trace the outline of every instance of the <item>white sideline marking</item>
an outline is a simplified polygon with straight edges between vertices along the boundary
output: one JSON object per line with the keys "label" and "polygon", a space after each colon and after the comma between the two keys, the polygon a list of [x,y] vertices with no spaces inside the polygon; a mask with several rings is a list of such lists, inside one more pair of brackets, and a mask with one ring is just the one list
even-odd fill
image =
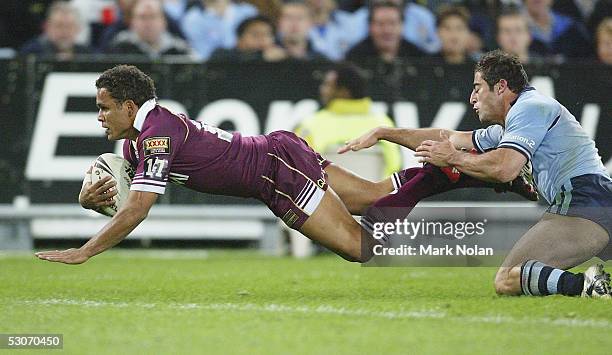
{"label": "white sideline marking", "polygon": [[[13,302],[14,304],[37,305],[66,305],[88,307],[110,307],[121,308],[134,307],[148,309],[163,307],[181,310],[190,310],[197,309],[204,310],[246,312],[250,311],[259,312],[297,314],[315,314],[336,315],[391,319],[443,319],[462,322],[523,325],[528,324],[555,326],[612,328],[612,322],[604,320],[569,318],[525,318],[521,319],[508,316],[495,315],[489,316],[453,316],[441,311],[434,310],[394,311],[374,311],[363,309],[354,309],[323,305],[315,307],[305,306],[293,306],[278,304],[267,304],[261,305],[257,304],[225,303],[202,304],[194,303],[171,303],[165,304],[157,303],[93,301],[89,300],[56,299],[26,300]],[[597,302],[607,302],[600,300],[593,300]]]}

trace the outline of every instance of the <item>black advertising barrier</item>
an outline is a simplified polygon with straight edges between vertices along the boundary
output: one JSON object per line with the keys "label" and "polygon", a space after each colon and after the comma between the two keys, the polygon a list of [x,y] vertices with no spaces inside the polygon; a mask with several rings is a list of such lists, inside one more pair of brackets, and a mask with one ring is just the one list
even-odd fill
{"label": "black advertising barrier", "polygon": [[[10,203],[16,195],[26,195],[35,203],[62,203],[75,202],[84,171],[91,160],[101,153],[115,150],[115,143],[106,141],[96,119],[94,80],[100,72],[121,62],[80,61],[70,62],[42,62],[19,60],[0,61],[0,78],[3,84],[0,88],[0,136],[4,150],[0,157],[0,203]],[[198,118],[226,129],[237,129],[247,134],[259,134],[278,129],[292,129],[299,120],[317,110],[318,86],[330,64],[314,62],[252,63],[133,63],[152,76],[156,83],[158,97],[175,110],[185,110],[193,119]],[[467,101],[472,88],[472,66],[448,66],[420,63],[398,65],[386,76],[373,69],[368,71],[372,98],[401,126],[426,127],[431,125],[464,130],[477,128],[478,124]],[[561,66],[540,66],[526,68],[535,87],[553,95],[568,108],[594,137],[605,165],[612,166],[612,79],[612,68],[591,64],[569,64]],[[237,200],[199,194],[172,187],[161,200],[166,203],[231,203]],[[452,199],[489,200],[499,198],[495,193],[460,191],[441,196]]]}

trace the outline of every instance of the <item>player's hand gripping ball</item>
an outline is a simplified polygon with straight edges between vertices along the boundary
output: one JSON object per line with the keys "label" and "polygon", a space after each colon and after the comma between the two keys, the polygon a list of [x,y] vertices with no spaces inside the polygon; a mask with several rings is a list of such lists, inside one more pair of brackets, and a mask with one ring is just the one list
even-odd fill
{"label": "player's hand gripping ball", "polygon": [[117,194],[112,197],[114,204],[110,206],[102,206],[97,211],[107,216],[113,217],[127,200],[130,189],[130,185],[134,174],[134,170],[128,161],[117,155],[112,153],[104,153],[97,158],[93,164],[91,174],[91,183],[94,184],[100,180],[104,179],[106,176],[110,176],[112,181],[116,182],[115,189],[117,189]]}

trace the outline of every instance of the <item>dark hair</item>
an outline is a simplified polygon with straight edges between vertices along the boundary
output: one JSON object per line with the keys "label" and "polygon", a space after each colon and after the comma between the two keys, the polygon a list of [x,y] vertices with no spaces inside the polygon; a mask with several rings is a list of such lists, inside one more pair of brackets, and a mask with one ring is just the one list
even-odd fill
{"label": "dark hair", "polygon": [[443,21],[444,21],[448,18],[453,16],[458,17],[464,22],[467,27],[469,27],[470,17],[470,13],[468,9],[462,6],[450,5],[443,5],[438,8],[436,19],[436,26],[439,27]]}
{"label": "dark hair", "polygon": [[344,88],[349,91],[351,98],[356,99],[360,99],[366,97],[366,78],[360,69],[353,64],[346,62],[342,62],[337,64],[336,64],[332,70],[336,73],[336,86]]}
{"label": "dark hair", "polygon": [[242,37],[242,35],[247,31],[248,27],[256,23],[264,23],[268,25],[269,25],[272,30],[273,33],[275,33],[275,27],[271,20],[268,17],[260,15],[250,17],[242,21],[237,28],[236,33],[238,38]]}
{"label": "dark hair", "polygon": [[528,85],[528,77],[520,61],[516,55],[510,54],[498,49],[489,52],[484,55],[475,66],[475,72],[480,72],[484,81],[489,85],[489,89],[492,90],[494,85],[502,79],[504,79],[508,82],[508,86],[513,93],[518,93]]}
{"label": "dark hair", "polygon": [[496,16],[495,35],[499,32],[499,22],[501,18],[506,17],[515,17],[513,16],[525,18],[525,19],[527,23],[526,17],[522,11],[516,6],[508,6],[504,8],[503,8],[501,12]]}
{"label": "dark hair", "polygon": [[156,97],[156,92],[153,80],[147,75],[134,66],[128,65],[118,65],[103,72],[97,80],[95,84],[98,89],[104,88],[107,89],[111,97],[120,103],[131,100],[140,107],[147,101]]}
{"label": "dark hair", "polygon": [[371,24],[373,19],[373,14],[376,9],[383,8],[392,8],[397,10],[400,15],[401,21],[404,22],[404,11],[402,7],[397,2],[389,0],[380,0],[378,1],[372,1],[369,7],[368,16],[368,23]]}

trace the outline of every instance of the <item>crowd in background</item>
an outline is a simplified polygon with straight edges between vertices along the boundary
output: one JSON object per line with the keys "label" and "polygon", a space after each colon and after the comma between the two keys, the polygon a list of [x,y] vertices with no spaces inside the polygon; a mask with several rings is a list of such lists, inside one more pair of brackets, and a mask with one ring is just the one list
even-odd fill
{"label": "crowd in background", "polygon": [[612,0],[421,0],[405,3],[400,0],[287,0],[251,0],[240,2],[229,0],[113,0],[30,1],[4,0],[0,15],[0,55],[36,55],[68,60],[79,54],[94,55],[138,55],[153,59],[168,55],[183,56],[195,61],[222,60],[254,60],[277,61],[291,58],[303,60],[326,59],[335,61],[346,59],[363,66],[376,65],[420,58],[454,64],[475,62],[484,51],[499,48],[517,54],[523,62],[597,61],[612,65]]}

